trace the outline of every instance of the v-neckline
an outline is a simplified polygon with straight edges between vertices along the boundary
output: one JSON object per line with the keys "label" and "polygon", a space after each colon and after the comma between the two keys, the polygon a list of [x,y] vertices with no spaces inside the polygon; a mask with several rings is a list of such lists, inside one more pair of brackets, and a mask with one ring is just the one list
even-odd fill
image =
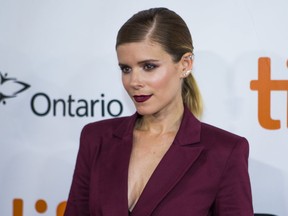
{"label": "v-neckline", "polygon": [[[186,173],[191,165],[195,162],[203,150],[203,146],[195,145],[191,145],[200,142],[200,137],[201,125],[197,119],[187,110],[184,116],[178,132],[172,144],[154,171],[144,188],[144,189],[134,207],[131,211],[131,216],[135,215],[140,216],[151,215],[157,206],[176,185]],[[128,204],[128,169],[130,157],[132,149],[132,131],[136,117],[135,116],[127,123],[121,124],[113,133],[114,135],[111,140],[106,141],[113,144],[103,148],[102,161],[102,166],[101,170],[105,170],[105,172],[101,172],[100,178],[101,186],[98,191],[101,195],[102,211],[110,215],[117,214],[121,214],[126,215],[129,209]],[[189,128],[189,134],[187,137],[187,128]],[[114,204],[115,208],[111,209]],[[114,194],[110,192],[114,190]]]}
{"label": "v-neckline", "polygon": [[[136,196],[132,196],[133,195],[133,191],[129,191],[129,179],[130,175],[134,175],[132,170],[132,174],[128,173],[130,172],[131,160],[134,165],[136,160],[136,164],[142,156],[145,156],[145,154],[140,152],[146,152],[144,149],[139,150],[142,151],[137,153],[137,150],[136,150],[132,148],[136,145],[141,145],[141,143],[133,143],[139,141],[135,140],[135,136],[134,131],[133,134],[131,148],[129,163],[128,167],[127,186],[128,184],[127,191],[128,206],[130,210],[133,210],[140,198],[142,194],[150,180],[153,175],[154,172],[156,172],[159,165],[173,144],[177,135],[177,132],[175,132],[170,140],[168,139],[167,138],[167,142],[169,142],[166,146],[162,146],[163,149],[159,149],[159,153],[158,158],[154,158],[155,159],[155,163],[150,165],[144,164],[148,161],[143,161],[144,165],[141,166],[141,164],[133,168],[133,170],[138,169],[145,170],[146,170],[147,174],[147,178],[145,179],[138,175],[136,175],[135,184],[131,184],[131,190],[136,190],[135,195],[136,193]],[[133,187],[138,181],[142,182],[143,178],[144,180],[142,187],[141,185],[139,190],[137,193],[137,186],[136,189]],[[133,149],[135,151],[134,154],[138,155],[133,160]],[[129,201],[129,196],[130,194],[132,198],[130,199],[136,198],[130,202]],[[153,156],[152,157],[144,160],[154,161],[153,160]],[[149,155],[152,152],[153,155],[153,151],[151,148],[148,152]],[[148,170],[151,168],[150,172]],[[140,195],[137,197],[138,193]]]}

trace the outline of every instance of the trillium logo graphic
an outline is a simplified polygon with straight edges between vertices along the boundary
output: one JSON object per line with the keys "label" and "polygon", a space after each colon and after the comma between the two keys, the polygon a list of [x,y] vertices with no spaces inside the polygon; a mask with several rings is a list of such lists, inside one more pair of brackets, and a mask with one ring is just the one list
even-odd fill
{"label": "trillium logo graphic", "polygon": [[8,78],[7,75],[9,74],[5,73],[4,76],[0,71],[0,104],[1,102],[5,105],[6,103],[6,99],[14,98],[15,97],[20,93],[24,91],[30,87],[30,85],[23,82],[19,81],[15,78]]}

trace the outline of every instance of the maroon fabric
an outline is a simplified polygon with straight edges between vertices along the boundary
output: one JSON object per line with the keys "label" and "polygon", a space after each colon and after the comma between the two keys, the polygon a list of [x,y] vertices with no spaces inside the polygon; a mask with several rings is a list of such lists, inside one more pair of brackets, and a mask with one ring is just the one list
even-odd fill
{"label": "maroon fabric", "polygon": [[[249,147],[246,139],[207,124],[199,122],[185,107],[182,123],[173,143],[152,175],[131,214],[133,216],[236,216],[252,216],[253,212],[250,182],[248,172],[248,161]],[[80,139],[80,146],[71,188],[66,209],[65,216],[128,216],[127,184],[129,160],[132,146],[132,135],[137,113],[130,117],[123,117],[92,123],[84,127]]]}

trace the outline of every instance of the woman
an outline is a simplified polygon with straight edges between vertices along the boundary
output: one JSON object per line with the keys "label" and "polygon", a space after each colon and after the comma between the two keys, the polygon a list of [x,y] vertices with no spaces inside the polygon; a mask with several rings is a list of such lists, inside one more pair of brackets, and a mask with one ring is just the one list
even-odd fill
{"label": "woman", "polygon": [[123,216],[127,215],[142,216],[205,216],[209,215],[218,216],[226,215],[237,216],[248,216],[253,215],[251,192],[248,170],[248,142],[244,138],[201,122],[194,116],[199,116],[202,111],[201,97],[196,83],[191,72],[193,64],[193,47],[190,33],[184,21],[174,12],[165,8],[154,8],[136,13],[120,29],[117,36],[116,49],[124,87],[134,103],[137,111],[135,115],[96,122],[85,126],[81,135],[79,152],[65,216],[83,216],[87,215],[102,216]]}

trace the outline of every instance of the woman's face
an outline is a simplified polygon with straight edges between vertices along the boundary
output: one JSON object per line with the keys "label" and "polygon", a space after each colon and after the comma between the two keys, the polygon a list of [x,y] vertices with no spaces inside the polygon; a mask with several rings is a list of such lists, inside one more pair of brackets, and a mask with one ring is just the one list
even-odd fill
{"label": "woman's face", "polygon": [[173,62],[172,58],[159,44],[144,40],[146,41],[122,44],[117,47],[117,54],[120,68],[122,72],[122,80],[124,87],[134,103],[138,113],[142,115],[153,115],[159,113],[176,111],[175,109],[183,108],[183,104],[181,94],[181,76],[184,70],[185,65],[181,60],[177,63]]}

